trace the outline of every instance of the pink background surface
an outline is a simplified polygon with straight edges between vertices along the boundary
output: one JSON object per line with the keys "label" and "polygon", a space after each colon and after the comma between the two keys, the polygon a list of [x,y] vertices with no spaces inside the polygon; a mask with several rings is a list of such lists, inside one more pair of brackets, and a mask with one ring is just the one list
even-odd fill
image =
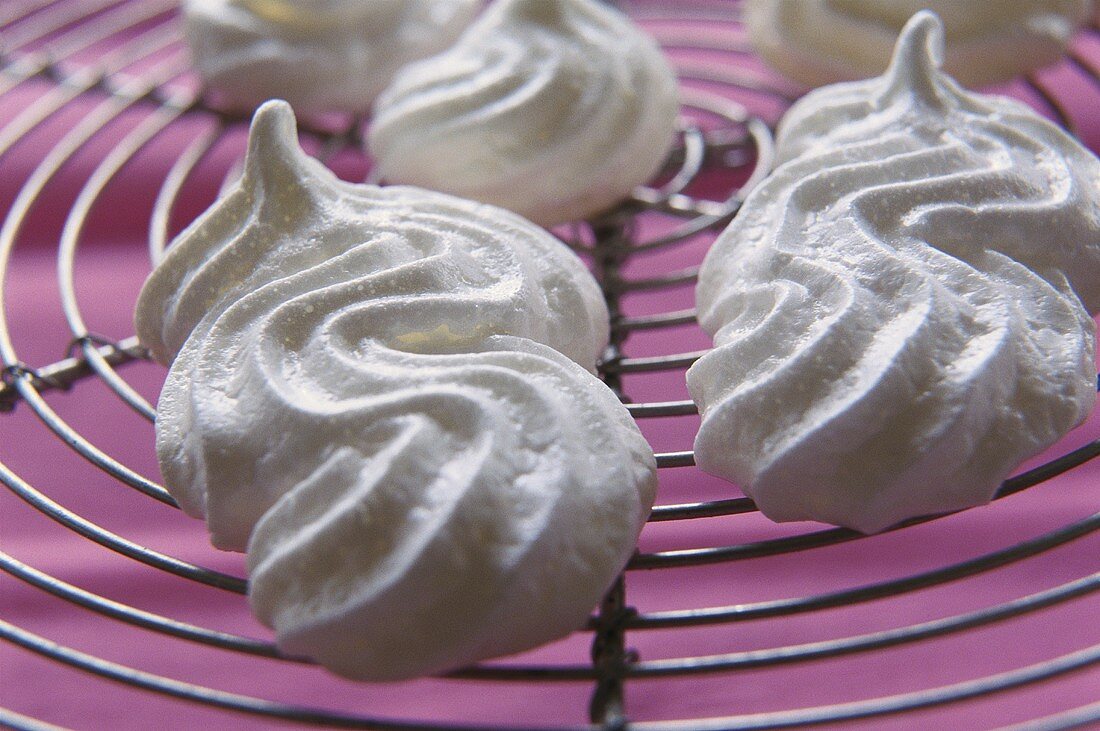
{"label": "pink background surface", "polygon": [[[359,685],[337,679],[319,669],[235,654],[138,629],[69,604],[0,574],[0,618],[64,645],[141,670],[244,695],[383,717],[508,725],[583,724],[591,684],[583,682],[533,684],[432,679],[401,684]],[[1018,618],[937,639],[841,658],[675,679],[630,680],[627,690],[628,713],[636,721],[754,713],[866,699],[945,685],[1029,665],[1100,643],[1100,596],[1090,595]],[[630,572],[629,601],[642,612],[743,603],[819,593],[895,578],[969,559],[1079,521],[1098,510],[1099,460],[1008,499],[918,527],[827,548],[698,568]],[[632,631],[626,639],[647,660],[779,647],[894,628],[983,608],[1065,583],[1100,570],[1100,535],[1093,534],[1029,559],[953,583],[889,599],[790,617],[690,629]],[[88,542],[2,490],[0,494],[0,550],[78,587],[151,612],[210,628],[262,638],[271,636],[250,617],[243,598],[162,573]],[[242,575],[242,558],[210,549],[202,524],[142,496],[90,465],[49,432],[25,404],[0,417],[0,460],[21,478],[71,510],[139,544],[200,564]],[[150,266],[145,244],[149,212],[167,169],[208,119],[183,120],[137,155],[105,190],[80,241],[76,265],[77,298],[90,331],[115,338],[131,335],[131,306]],[[57,724],[79,728],[269,728],[279,722],[230,714],[103,681],[0,642],[0,706]],[[149,114],[142,105],[93,139],[52,179],[18,235],[2,307],[19,359],[38,367],[62,358],[71,337],[57,298],[56,247],[65,217],[87,176],[124,134]],[[1092,668],[1024,689],[934,709],[849,724],[871,728],[990,728],[1083,705],[1100,699],[1100,669]],[[50,393],[48,404],[93,444],[139,473],[158,481],[152,425],[128,409],[99,380],[87,379],[67,393]],[[775,525],[756,514],[648,525],[639,546],[644,551],[726,545],[817,530],[812,524]],[[104,99],[94,94],[65,107],[0,158],[0,210],[6,211],[33,170],[60,137]],[[1100,89],[1067,64],[1041,74],[1068,108],[1090,147],[1100,149]],[[187,184],[174,215],[176,229],[206,207],[242,147],[239,129],[204,160]],[[693,468],[663,469],[658,505],[736,496],[736,489]],[[705,348],[707,338],[694,326],[633,336],[626,348],[631,357]],[[700,236],[681,246],[635,259],[628,274],[639,277],[698,263],[712,237]],[[627,377],[626,390],[637,401],[686,399],[682,371]],[[657,451],[689,450],[698,418],[647,419],[641,425]],[[671,55],[682,68],[741,68],[766,79],[766,72],[743,54],[678,50]],[[589,635],[579,634],[508,661],[587,663]],[[691,286],[630,296],[629,315],[691,307]],[[0,97],[0,133],[30,103],[51,92],[51,83],[34,79]],[[740,41],[740,28],[733,23],[646,24],[659,35],[679,29],[724,43]],[[1067,452],[1100,436],[1100,412],[1054,447],[1022,468]],[[121,373],[154,404],[164,369],[142,362]],[[696,87],[732,95],[773,121],[779,107],[765,96],[698,82]],[[334,163],[346,177],[362,176],[363,161],[346,154]],[[1100,37],[1092,35],[1077,44],[1095,67],[1100,64]],[[1040,100],[1019,85],[1012,90],[1043,108]]]}

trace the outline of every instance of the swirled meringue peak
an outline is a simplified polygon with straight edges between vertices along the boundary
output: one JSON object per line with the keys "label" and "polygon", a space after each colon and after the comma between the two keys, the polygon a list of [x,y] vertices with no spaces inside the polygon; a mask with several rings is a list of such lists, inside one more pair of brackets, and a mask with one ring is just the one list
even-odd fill
{"label": "swirled meringue peak", "polygon": [[238,185],[179,236],[142,291],[136,316],[140,338],[171,369],[158,406],[157,453],[168,488],[188,513],[205,516],[216,545],[248,550],[251,606],[259,619],[275,629],[283,651],[314,658],[338,674],[359,679],[403,679],[529,648],[578,629],[631,555],[655,494],[655,462],[652,451],[615,395],[590,372],[607,340],[608,314],[597,286],[579,260],[548,233],[507,211],[425,190],[345,184],[299,150],[291,110],[282,102],[265,104],[254,118],[244,176]]}
{"label": "swirled meringue peak", "polygon": [[474,17],[480,4],[475,0],[183,0],[185,30],[195,66],[209,87],[222,93],[222,103],[231,108],[252,109],[269,98],[286,99],[302,112],[337,111],[364,113],[402,65],[442,51],[456,39]]}
{"label": "swirled meringue peak", "polygon": [[1100,311],[1100,162],[1066,134],[1016,101],[967,93],[938,69],[942,28],[936,15],[924,11],[907,23],[885,77],[816,90],[794,106],[782,121],[778,142],[781,165],[751,196],[704,260],[697,289],[700,322],[715,338],[715,348],[688,371],[688,386],[704,417],[694,446],[700,467],[740,484],[767,516],[780,521],[815,519],[873,533],[907,518],[984,504],[1017,464],[1047,447],[1087,416],[1096,398],[1095,325],[1088,313]]}
{"label": "swirled meringue peak", "polygon": [[580,219],[609,208],[659,171],[673,142],[678,106],[677,79],[656,43],[622,14],[593,0],[498,0],[447,52],[406,67],[377,101],[368,141],[383,180],[413,184],[505,207],[545,226]]}
{"label": "swirled meringue peak", "polygon": [[792,79],[811,86],[868,77],[879,73],[888,63],[895,37],[908,18],[921,9],[936,11],[946,27],[945,71],[966,85],[978,86],[1005,81],[1029,71],[1055,63],[1062,57],[1072,36],[1088,19],[1091,0],[747,0],[744,18],[752,45],[766,61]]}

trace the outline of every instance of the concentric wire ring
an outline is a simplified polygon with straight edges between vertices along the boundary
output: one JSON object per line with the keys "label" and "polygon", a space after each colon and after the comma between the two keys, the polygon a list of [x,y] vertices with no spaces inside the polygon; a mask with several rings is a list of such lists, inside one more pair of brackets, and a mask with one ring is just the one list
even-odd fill
{"label": "concentric wire ring", "polygon": [[[0,94],[35,81],[52,86],[0,128],[0,161],[37,128],[79,100],[95,104],[44,156],[21,187],[0,230],[0,407],[29,409],[45,427],[91,465],[143,495],[171,507],[175,503],[162,487],[93,444],[52,407],[43,393],[73,387],[94,376],[143,422],[155,418],[154,408],[115,368],[146,357],[132,337],[116,343],[91,331],[79,303],[75,261],[89,221],[108,185],[146,148],[185,119],[205,122],[165,175],[149,215],[147,250],[155,263],[170,239],[176,206],[196,171],[242,122],[209,109],[187,80],[187,64],[171,3],[130,0],[35,0],[0,8]],[[765,97],[782,107],[793,95],[736,62],[749,52],[736,32],[736,5],[716,0],[695,0],[670,11],[665,4],[641,2],[628,7],[671,50],[728,52],[732,63],[718,67],[687,59],[677,60],[685,85],[685,114],[679,146],[659,186],[639,189],[623,209],[602,220],[574,227],[562,237],[575,248],[599,259],[605,292],[615,313],[613,342],[623,344],[610,352],[601,369],[611,384],[685,369],[705,350],[631,356],[631,335],[693,325],[695,312],[685,308],[648,314],[620,313],[622,299],[692,284],[697,266],[640,275],[624,273],[630,263],[712,236],[734,215],[746,192],[770,169],[772,154],[770,131],[741,98]],[[142,117],[95,166],[66,212],[57,255],[60,299],[75,356],[35,368],[19,360],[4,306],[4,285],[28,213],[66,164],[116,120],[135,112]],[[627,613],[614,619],[619,646],[630,631],[716,626],[844,608],[979,576],[1079,541],[1100,529],[1100,513],[983,555],[900,577],[817,594],[737,604]],[[998,604],[893,629],[765,649],[651,660],[634,659],[620,647],[622,666],[612,684],[628,684],[632,678],[677,677],[806,662],[826,657],[869,652],[1007,621],[1093,594],[1100,586],[1100,574],[1094,573]],[[1090,647],[1010,671],[935,688],[846,703],[762,714],[632,723],[638,729],[774,728],[897,713],[997,693],[1100,663],[1100,648]],[[179,682],[66,648],[4,621],[0,637],[47,658],[142,689],[254,715],[316,724],[376,728],[473,728],[467,725],[381,718],[290,705]],[[30,586],[107,618],[207,647],[301,664],[303,660],[282,657],[271,642],[183,622],[103,597],[0,552],[0,569]],[[0,463],[0,481],[32,509],[112,551],[189,581],[238,594],[246,592],[244,579],[147,548],[76,513]],[[723,545],[639,553],[628,568],[668,570],[796,553],[863,539],[849,530],[827,529]],[[492,680],[509,682],[604,681],[605,663],[590,664],[494,662],[453,673],[452,683]],[[750,515],[756,511],[750,499],[738,498],[659,504],[650,519],[651,524]],[[998,497],[1006,498],[1081,465],[1100,454],[1100,439],[1095,439],[1005,483]],[[690,400],[671,400],[627,404],[636,419],[692,417],[696,411]],[[336,155],[358,137],[355,120],[335,131],[321,127],[303,129],[327,155]],[[693,192],[699,176],[725,172],[742,181],[721,198],[709,199]],[[1052,115],[1072,129],[1073,116],[1037,75],[1025,81]],[[1045,729],[1100,720],[1100,709],[1093,705],[1042,718]],[[1100,98],[1100,82],[1091,66],[1074,52],[1070,62]],[[691,451],[659,452],[661,468],[691,467]],[[112,45],[92,65],[71,60],[104,41]],[[591,718],[609,728],[624,717],[595,707]],[[591,618],[587,631],[599,633],[613,620],[606,611]],[[0,711],[0,720],[20,728],[31,723],[14,712]],[[648,230],[637,224],[659,218],[668,224]],[[897,528],[909,532],[928,518]],[[697,24],[686,31],[680,24],[685,18]]]}

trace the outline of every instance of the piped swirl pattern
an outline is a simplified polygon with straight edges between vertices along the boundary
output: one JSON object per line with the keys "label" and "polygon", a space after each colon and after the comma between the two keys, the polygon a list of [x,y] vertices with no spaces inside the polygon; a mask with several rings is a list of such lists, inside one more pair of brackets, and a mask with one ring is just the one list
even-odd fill
{"label": "piped swirl pattern", "polygon": [[476,660],[529,648],[577,629],[629,558],[652,503],[656,481],[654,454],[615,395],[591,373],[607,338],[607,311],[595,282],[579,260],[552,236],[510,212],[412,187],[381,188],[343,183],[297,147],[293,115],[284,103],[269,103],[254,118],[244,176],[238,185],[180,236],[142,290],[136,324],[143,343],[171,369],[158,406],[157,448],[167,487],[190,515],[205,516],[216,546],[249,552],[251,604],[259,619],[276,629],[281,649],[313,657],[341,675],[388,680],[451,669]]}
{"label": "piped swirl pattern", "polygon": [[783,120],[778,139],[780,166],[750,198],[704,260],[697,291],[700,321],[717,346],[688,372],[688,386],[704,417],[695,444],[697,464],[742,486],[768,516],[780,521],[814,519],[874,532],[911,517],[983,504],[1019,462],[1043,450],[1086,417],[1095,402],[1095,325],[1089,314],[1100,310],[1100,162],[1073,139],[1016,101],[967,93],[941,72],[942,28],[935,14],[921,12],[907,24],[885,77],[820,89],[801,100]]}
{"label": "piped swirl pattern", "polygon": [[505,207],[545,226],[580,219],[609,208],[659,171],[672,144],[679,106],[676,77],[656,43],[619,12],[593,0],[499,0],[448,51],[404,68],[378,100],[368,140],[383,180],[422,186]]}

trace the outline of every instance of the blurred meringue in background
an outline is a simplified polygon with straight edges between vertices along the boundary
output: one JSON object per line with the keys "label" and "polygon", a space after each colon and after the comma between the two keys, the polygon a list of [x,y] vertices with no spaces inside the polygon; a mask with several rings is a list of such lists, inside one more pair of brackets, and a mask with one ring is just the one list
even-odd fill
{"label": "blurred meringue in background", "polygon": [[931,9],[942,19],[946,37],[944,70],[965,86],[980,86],[1007,81],[1019,75],[1054,63],[1063,56],[1070,38],[1089,20],[1093,6],[1092,0],[746,0],[745,21],[751,44],[768,63],[793,80],[812,87],[835,82],[879,75],[889,63],[895,39],[908,19],[920,9]]}
{"label": "blurred meringue in background", "polygon": [[363,114],[401,66],[414,60],[440,52],[452,43],[475,16],[482,3],[473,0],[183,0],[185,31],[195,67],[208,87],[219,95],[218,104],[226,108],[249,111],[271,97],[288,100],[302,114],[335,110]]}
{"label": "blurred meringue in background", "polygon": [[421,186],[505,207],[545,226],[580,219],[607,209],[658,173],[673,143],[679,106],[677,78],[656,42],[623,14],[596,0],[499,0],[446,52],[405,67],[378,100],[368,142],[383,181]]}

